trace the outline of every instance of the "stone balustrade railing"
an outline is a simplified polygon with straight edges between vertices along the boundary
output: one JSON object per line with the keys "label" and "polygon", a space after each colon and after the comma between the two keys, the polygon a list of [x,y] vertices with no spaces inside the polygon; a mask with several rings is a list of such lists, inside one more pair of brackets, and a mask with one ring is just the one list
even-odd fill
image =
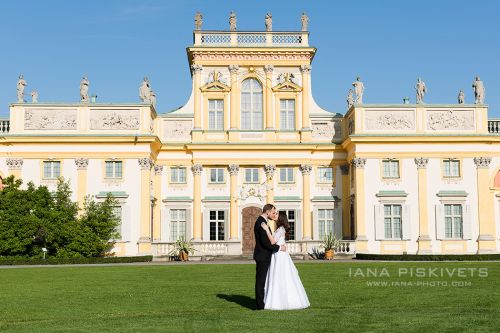
{"label": "stone balustrade railing", "polygon": [[262,47],[266,46],[281,47],[308,47],[308,32],[260,32],[238,31],[194,31],[194,46],[243,46]]}
{"label": "stone balustrade railing", "polygon": [[0,133],[9,133],[10,129],[10,120],[8,119],[0,119]]}
{"label": "stone balustrade railing", "polygon": [[492,134],[500,134],[500,118],[496,118],[498,119],[489,119],[488,122],[488,132]]}

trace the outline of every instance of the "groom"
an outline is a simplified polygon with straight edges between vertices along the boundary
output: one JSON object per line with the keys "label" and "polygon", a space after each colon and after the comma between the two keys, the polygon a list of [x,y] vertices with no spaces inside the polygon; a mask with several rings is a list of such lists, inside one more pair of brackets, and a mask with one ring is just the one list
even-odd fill
{"label": "groom", "polygon": [[285,245],[280,246],[278,245],[272,245],[267,235],[265,230],[261,227],[261,223],[267,223],[268,218],[276,213],[275,205],[269,204],[264,205],[262,214],[257,219],[254,226],[255,245],[254,252],[254,259],[256,262],[256,281],[255,286],[256,308],[258,310],[264,309],[264,291],[267,274],[271,261],[271,254],[278,251],[286,251]]}

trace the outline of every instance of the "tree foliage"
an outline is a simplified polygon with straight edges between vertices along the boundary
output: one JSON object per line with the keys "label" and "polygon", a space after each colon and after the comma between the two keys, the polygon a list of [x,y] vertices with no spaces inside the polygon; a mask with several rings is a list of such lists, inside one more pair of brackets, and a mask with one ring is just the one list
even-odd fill
{"label": "tree foliage", "polygon": [[42,248],[46,248],[49,256],[65,258],[70,257],[101,257],[107,255],[114,245],[112,239],[117,238],[118,234],[115,230],[119,222],[113,214],[113,208],[116,204],[116,200],[109,195],[103,202],[96,202],[92,197],[88,196],[85,201],[83,211],[79,214],[78,203],[71,201],[70,183],[61,178],[58,182],[56,191],[52,193],[44,186],[36,187],[31,181],[26,187],[22,187],[22,181],[11,176],[3,180],[4,187],[0,192],[0,256],[42,257]]}

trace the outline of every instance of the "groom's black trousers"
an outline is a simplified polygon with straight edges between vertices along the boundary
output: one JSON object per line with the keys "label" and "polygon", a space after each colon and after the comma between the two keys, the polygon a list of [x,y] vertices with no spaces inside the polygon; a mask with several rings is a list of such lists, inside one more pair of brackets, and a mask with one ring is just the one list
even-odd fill
{"label": "groom's black trousers", "polygon": [[256,281],[255,285],[256,305],[257,310],[264,309],[264,292],[266,279],[268,271],[271,261],[256,261]]}

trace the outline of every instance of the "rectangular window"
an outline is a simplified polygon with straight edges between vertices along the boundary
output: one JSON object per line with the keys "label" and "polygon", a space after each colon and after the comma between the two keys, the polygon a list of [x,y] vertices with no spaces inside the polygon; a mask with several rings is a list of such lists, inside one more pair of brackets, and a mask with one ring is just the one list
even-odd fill
{"label": "rectangular window", "polygon": [[259,169],[257,168],[249,168],[245,169],[245,183],[259,183]]}
{"label": "rectangular window", "polygon": [[384,237],[387,239],[402,239],[402,205],[395,205],[389,204],[384,206]]}
{"label": "rectangular window", "polygon": [[282,130],[294,130],[295,128],[295,100],[293,99],[284,99],[280,100],[280,126]]}
{"label": "rectangular window", "polygon": [[445,204],[444,207],[445,238],[463,238],[463,212],[461,204]]}
{"label": "rectangular window", "polygon": [[459,160],[449,159],[445,159],[447,160],[443,160],[443,176],[448,178],[459,177],[460,177],[460,162]]}
{"label": "rectangular window", "polygon": [[106,171],[105,172],[105,177],[108,178],[122,178],[123,165],[122,161],[106,161],[105,164]]}
{"label": "rectangular window", "polygon": [[60,177],[60,168],[61,162],[59,161],[44,161],[43,164],[44,169],[43,172],[44,179],[55,179],[59,177]]}
{"label": "rectangular window", "polygon": [[113,215],[117,220],[118,222],[115,228],[115,230],[118,234],[117,239],[121,239],[122,237],[121,226],[122,228],[122,207],[120,206],[114,206],[112,210]]}
{"label": "rectangular window", "polygon": [[321,183],[333,183],[333,168],[329,167],[318,167],[318,182]]}
{"label": "rectangular window", "polygon": [[223,241],[225,233],[224,234],[225,215],[225,211],[221,210],[210,210],[209,213],[210,235],[210,240],[213,241]]}
{"label": "rectangular window", "polygon": [[210,183],[224,183],[224,169],[222,168],[214,168],[210,169]]}
{"label": "rectangular window", "polygon": [[295,240],[295,233],[296,211],[294,210],[283,210],[287,215],[289,226],[290,224],[290,229],[288,233],[286,235],[286,240]]}
{"label": "rectangular window", "polygon": [[173,183],[186,183],[186,168],[184,167],[172,167],[170,168],[171,172],[170,182]]}
{"label": "rectangular window", "polygon": [[334,234],[334,210],[332,209],[319,209],[318,212],[318,220],[319,234],[319,238],[322,239],[327,235],[330,233]]}
{"label": "rectangular window", "polygon": [[220,99],[212,99],[208,101],[208,109],[209,129],[212,130],[223,130],[224,120],[224,100]]}
{"label": "rectangular window", "polygon": [[383,173],[383,178],[400,178],[399,169],[399,160],[387,159],[382,161]]}
{"label": "rectangular window", "polygon": [[293,183],[294,181],[294,168],[292,167],[286,167],[282,168],[279,168],[279,182],[282,183]]}
{"label": "rectangular window", "polygon": [[186,238],[186,209],[170,209],[170,240],[175,241],[181,238],[181,237]]}

